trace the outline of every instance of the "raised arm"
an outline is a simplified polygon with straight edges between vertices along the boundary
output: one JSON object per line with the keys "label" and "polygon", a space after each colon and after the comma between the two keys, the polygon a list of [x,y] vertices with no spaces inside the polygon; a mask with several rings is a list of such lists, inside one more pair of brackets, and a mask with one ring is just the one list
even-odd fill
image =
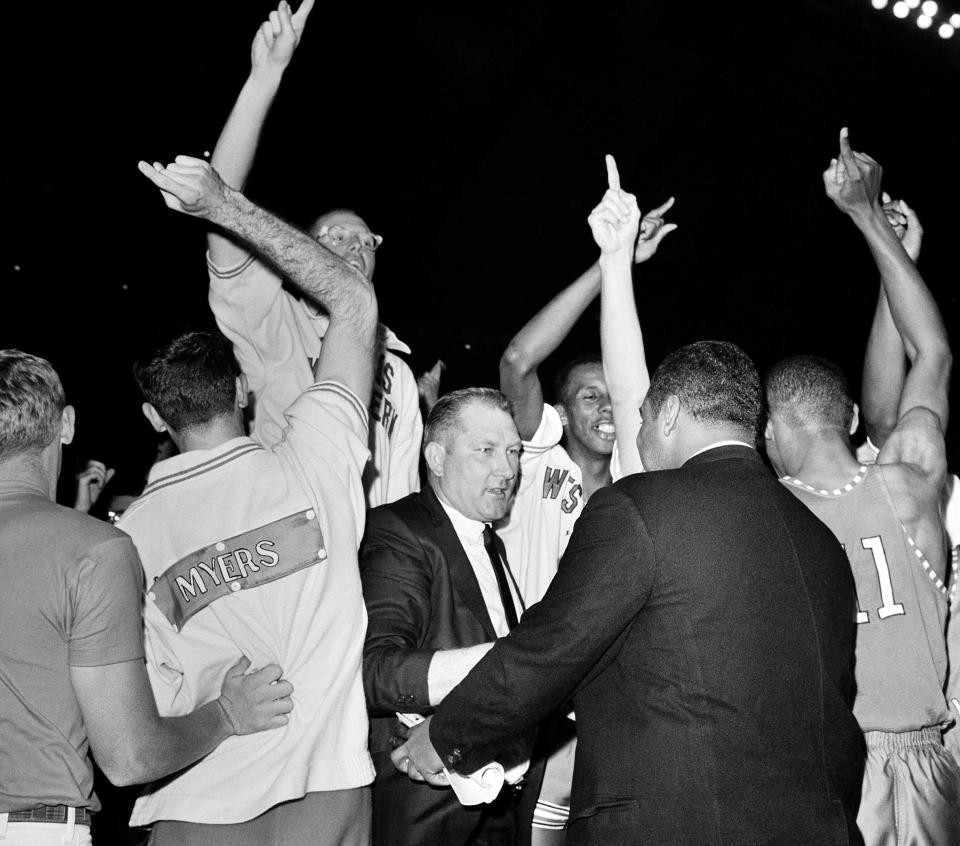
{"label": "raised arm", "polygon": [[513,407],[515,421],[521,438],[528,440],[534,435],[541,421],[543,406],[543,392],[538,373],[539,366],[561,343],[600,290],[600,269],[595,263],[585,272],[556,296],[533,317],[511,340],[500,360],[500,387],[510,400]]}
{"label": "raised arm", "polygon": [[[948,419],[948,388],[952,361],[946,331],[936,302],[885,216],[879,198],[882,169],[870,156],[852,151],[845,128],[840,135],[840,159],[823,174],[827,194],[841,210],[849,215],[864,237],[877,264],[892,319],[901,338],[910,364],[897,409],[897,430],[902,426],[910,430],[911,438],[898,440],[897,444],[881,453],[881,463],[908,463],[926,474],[941,475],[942,438]],[[932,417],[934,425],[929,424],[923,417]]]}
{"label": "raised arm", "polygon": [[179,155],[175,162],[165,167],[140,161],[139,168],[160,190],[169,208],[206,220],[237,236],[276,268],[304,295],[324,308],[331,318],[315,373],[317,381],[334,380],[353,390],[364,403],[370,400],[373,378],[373,354],[376,346],[377,320],[376,298],[371,284],[363,275],[310,236],[255,205],[240,193],[226,185],[213,168],[203,160]]}
{"label": "raised arm", "polygon": [[[210,162],[227,184],[239,191],[243,190],[254,160],[264,122],[278,90],[283,75],[300,40],[314,0],[303,0],[296,13],[291,13],[290,4],[284,0],[256,32],[251,49],[251,70],[214,148]],[[245,258],[244,247],[232,241],[220,232],[212,230],[207,235],[212,264],[222,267],[234,266]]]}
{"label": "raised arm", "polygon": [[621,471],[625,475],[643,469],[636,443],[641,421],[639,410],[650,384],[641,329],[635,302],[630,262],[641,264],[653,256],[661,240],[676,228],[676,224],[665,224],[662,217],[673,205],[673,197],[640,219],[638,238],[635,222],[631,221],[619,230],[613,228],[618,219],[613,204],[616,197],[622,202],[632,196],[622,191],[616,164],[612,156],[607,156],[608,190],[601,202],[588,218],[595,240],[602,250],[599,264],[601,275],[601,346],[604,372],[612,406]]}
{"label": "raised arm", "polygon": [[[903,343],[892,317],[884,288],[881,282],[864,362],[861,398],[861,412],[868,436],[876,448],[881,448],[897,424],[900,400],[906,376],[906,355]],[[919,220],[914,211],[902,200],[892,201],[888,194],[882,194],[883,206],[888,221],[901,241],[910,259],[916,264],[920,253],[923,231]]]}

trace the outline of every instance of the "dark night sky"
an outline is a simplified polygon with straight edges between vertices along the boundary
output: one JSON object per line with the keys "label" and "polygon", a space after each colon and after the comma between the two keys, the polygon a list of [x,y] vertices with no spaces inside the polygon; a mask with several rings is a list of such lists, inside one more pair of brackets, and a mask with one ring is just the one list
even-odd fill
{"label": "dark night sky", "polygon": [[[878,279],[856,229],[823,197],[821,177],[842,125],[850,125],[853,144],[882,162],[890,192],[917,208],[926,231],[921,267],[954,335],[958,335],[954,225],[960,175],[960,135],[956,129],[960,33],[948,43],[860,0],[781,0],[765,3],[700,4],[675,0],[614,0],[561,11],[547,3],[440,8],[318,3],[269,121],[248,195],[297,223],[330,206],[354,206],[386,240],[375,275],[383,319],[414,347],[413,365],[419,373],[441,355],[449,364],[446,387],[496,382],[496,360],[511,335],[544,303],[597,257],[585,218],[605,190],[604,151],[617,155],[625,187],[637,194],[643,210],[675,194],[677,231],[634,279],[651,364],[682,343],[706,337],[738,341],[763,367],[791,352],[816,352],[837,360],[857,382]],[[127,8],[124,13],[44,10],[42,20],[13,18],[8,29],[3,187],[8,217],[2,246],[4,297],[1,346],[16,346],[50,357],[64,377],[82,423],[76,452],[127,461],[130,443],[151,444],[129,373],[130,357],[160,326],[208,322],[203,230],[198,223],[170,212],[135,168],[138,158],[169,160],[178,153],[200,155],[211,147],[247,72],[249,42],[271,3],[208,1]],[[571,353],[599,346],[596,308],[585,317],[544,375]],[[960,460],[960,439],[950,436],[952,464]],[[960,11],[959,0],[947,0],[944,11]]]}

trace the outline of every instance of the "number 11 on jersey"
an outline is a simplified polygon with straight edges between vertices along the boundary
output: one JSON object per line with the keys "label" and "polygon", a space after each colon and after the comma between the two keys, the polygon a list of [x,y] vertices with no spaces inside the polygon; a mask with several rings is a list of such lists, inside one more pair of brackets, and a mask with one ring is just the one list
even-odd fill
{"label": "number 11 on jersey", "polygon": [[[904,605],[895,601],[888,563],[880,535],[861,539],[861,546],[872,553],[878,579],[882,604],[877,610],[878,617],[882,620],[892,616],[905,615]],[[860,610],[858,601],[858,610],[856,616],[856,624],[870,623],[869,612]]]}

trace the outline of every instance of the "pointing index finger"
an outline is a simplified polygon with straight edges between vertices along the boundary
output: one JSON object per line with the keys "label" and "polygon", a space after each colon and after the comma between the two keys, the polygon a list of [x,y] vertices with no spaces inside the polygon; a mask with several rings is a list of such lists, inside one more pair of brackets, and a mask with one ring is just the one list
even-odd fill
{"label": "pointing index finger", "polygon": [[608,183],[608,187],[612,190],[619,191],[621,188],[620,181],[620,177],[614,157],[610,154],[606,154],[605,159],[607,171]]}
{"label": "pointing index finger", "polygon": [[839,140],[840,146],[840,156],[848,175],[852,177],[859,174],[860,172],[857,160],[850,146],[847,127],[843,127],[840,132]]}
{"label": "pointing index finger", "polygon": [[674,205],[675,197],[671,197],[658,207],[648,212],[646,216],[654,216],[659,217],[663,215]]}
{"label": "pointing index finger", "polygon": [[314,4],[314,0],[303,0],[296,11],[292,16],[292,20],[295,27],[300,28],[302,27],[310,13]]}

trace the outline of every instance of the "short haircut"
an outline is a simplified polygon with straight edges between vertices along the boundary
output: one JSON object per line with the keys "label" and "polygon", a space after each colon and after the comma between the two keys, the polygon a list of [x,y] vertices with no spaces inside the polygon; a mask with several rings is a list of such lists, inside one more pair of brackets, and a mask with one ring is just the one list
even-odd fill
{"label": "short haircut", "polygon": [[39,453],[54,441],[58,433],[66,403],[64,391],[59,377],[49,362],[43,359],[15,349],[0,350],[0,459],[5,459],[19,453]]}
{"label": "short haircut", "polygon": [[577,356],[566,363],[556,375],[553,386],[554,392],[554,402],[566,406],[570,403],[569,390],[569,385],[573,371],[578,367],[588,365],[602,365],[602,356],[598,353],[592,352]]}
{"label": "short haircut", "polygon": [[506,395],[495,389],[483,387],[471,387],[450,392],[440,397],[430,412],[425,423],[422,442],[424,447],[429,443],[434,442],[445,444],[451,433],[462,428],[462,414],[464,409],[472,404],[479,404],[502,411],[512,417],[512,407]]}
{"label": "short haircut", "polygon": [[319,228],[318,224],[324,218],[336,214],[349,214],[357,217],[365,221],[365,219],[353,208],[342,206],[336,206],[325,211],[315,216],[307,229],[308,232],[312,234]]}
{"label": "short haircut", "polygon": [[134,365],[134,376],[144,397],[156,410],[167,425],[177,432],[204,426],[219,417],[231,414],[235,409],[236,381],[241,372],[228,340],[216,331],[196,330],[189,331],[161,344],[147,357]]}
{"label": "short haircut", "polygon": [[767,373],[765,381],[766,395],[771,414],[775,414],[790,426],[819,430],[826,429],[837,429],[847,434],[853,419],[853,401],[846,376],[836,364],[821,357],[810,355],[800,355],[787,358],[774,365]]}
{"label": "short haircut", "polygon": [[658,414],[667,396],[676,394],[684,410],[697,420],[706,424],[733,425],[756,437],[759,433],[763,410],[763,397],[759,373],[749,356],[734,343],[715,341],[700,341],[677,349],[666,357],[653,375],[647,395],[647,400],[654,414]]}

